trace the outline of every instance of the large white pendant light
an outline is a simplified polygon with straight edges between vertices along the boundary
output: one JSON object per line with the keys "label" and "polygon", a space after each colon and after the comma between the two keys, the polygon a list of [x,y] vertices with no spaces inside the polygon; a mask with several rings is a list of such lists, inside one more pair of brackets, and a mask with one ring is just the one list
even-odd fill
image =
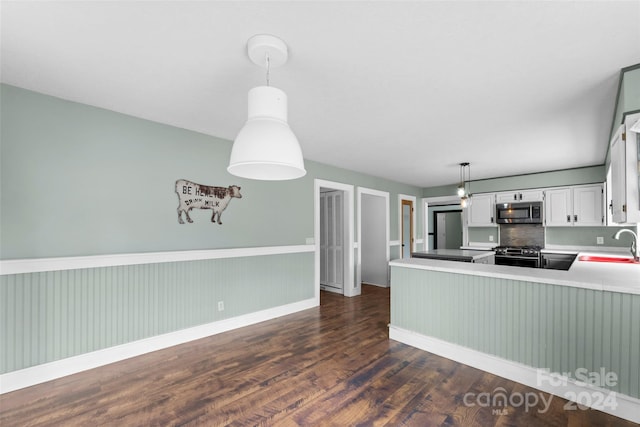
{"label": "large white pendant light", "polygon": [[248,93],[248,120],[238,134],[234,142],[227,171],[232,174],[240,177],[261,180],[286,180],[300,178],[306,174],[301,148],[296,137],[288,125],[287,96],[282,90],[269,86],[269,75],[270,69],[284,64],[288,58],[287,45],[280,39],[270,35],[256,35],[249,39],[247,46],[249,58],[256,64],[267,68],[267,86],[254,87]]}

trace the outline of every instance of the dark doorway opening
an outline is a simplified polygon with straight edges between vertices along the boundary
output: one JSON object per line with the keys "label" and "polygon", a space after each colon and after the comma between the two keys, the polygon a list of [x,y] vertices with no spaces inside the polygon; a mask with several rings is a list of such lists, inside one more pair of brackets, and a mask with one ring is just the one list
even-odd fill
{"label": "dark doorway opening", "polygon": [[463,227],[462,210],[448,210],[444,211],[434,211],[433,214],[434,240],[433,238],[434,249],[459,249],[463,243]]}

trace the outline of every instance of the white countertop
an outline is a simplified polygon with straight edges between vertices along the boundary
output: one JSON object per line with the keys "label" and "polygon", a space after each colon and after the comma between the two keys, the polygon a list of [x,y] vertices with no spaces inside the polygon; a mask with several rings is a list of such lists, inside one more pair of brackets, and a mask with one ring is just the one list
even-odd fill
{"label": "white countertop", "polygon": [[547,245],[540,251],[543,253],[570,253],[574,254],[581,253],[605,253],[611,256],[626,256],[630,255],[630,251],[628,247],[606,247],[580,246],[558,245]]}
{"label": "white countertop", "polygon": [[481,244],[476,244],[464,246],[461,246],[460,249],[464,250],[468,250],[489,251],[493,251],[496,246],[499,244],[491,242],[493,243]]}
{"label": "white countertop", "polygon": [[437,256],[441,256],[462,257],[469,258],[475,260],[494,255],[493,251],[474,250],[464,249],[434,249],[427,251],[418,251],[414,253],[429,255],[430,254]]}
{"label": "white countertop", "polygon": [[[427,259],[412,258],[407,260],[395,260],[390,262],[390,266],[395,266],[429,270],[492,277],[582,288],[623,293],[640,294],[640,264],[609,263],[581,261],[577,258],[568,271],[546,269],[458,262]],[[585,255],[598,256],[622,256],[631,258],[631,255],[607,252],[579,252],[578,257]]]}

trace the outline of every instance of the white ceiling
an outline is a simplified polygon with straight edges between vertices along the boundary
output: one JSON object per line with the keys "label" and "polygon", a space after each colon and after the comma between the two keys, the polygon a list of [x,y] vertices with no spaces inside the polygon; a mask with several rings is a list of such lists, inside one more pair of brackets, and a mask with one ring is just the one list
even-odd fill
{"label": "white ceiling", "polygon": [[248,61],[245,42],[254,34],[267,33],[282,37],[289,44],[289,63],[271,71],[271,84],[284,90],[289,96],[289,123],[300,140],[305,158],[423,187],[455,183],[459,174],[458,162],[469,161],[474,179],[603,164],[620,69],[640,62],[640,0],[632,1],[424,1],[206,2],[202,1],[36,2],[1,2],[1,78],[4,83],[232,140],[246,120],[247,90],[265,82],[265,71]]}

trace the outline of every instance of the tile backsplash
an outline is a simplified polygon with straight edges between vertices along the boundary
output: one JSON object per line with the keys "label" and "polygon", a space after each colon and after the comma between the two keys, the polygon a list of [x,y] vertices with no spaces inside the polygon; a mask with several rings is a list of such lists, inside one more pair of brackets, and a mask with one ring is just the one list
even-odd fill
{"label": "tile backsplash", "polygon": [[[626,234],[619,240],[614,240],[613,235],[622,228],[627,228],[635,231],[635,227],[631,226],[618,227],[614,226],[586,227],[548,227],[544,228],[538,225],[526,224],[510,225],[504,224],[499,227],[470,227],[468,230],[469,242],[494,243],[504,245],[515,245],[513,239],[517,242],[530,240],[536,243],[525,243],[543,246],[578,246],[593,247],[600,246],[604,248],[611,247],[630,247],[630,237]],[[597,244],[598,236],[603,238],[603,244]]]}
{"label": "tile backsplash", "polygon": [[504,224],[500,226],[500,245],[505,246],[537,246],[544,247],[544,227],[539,224]]}

